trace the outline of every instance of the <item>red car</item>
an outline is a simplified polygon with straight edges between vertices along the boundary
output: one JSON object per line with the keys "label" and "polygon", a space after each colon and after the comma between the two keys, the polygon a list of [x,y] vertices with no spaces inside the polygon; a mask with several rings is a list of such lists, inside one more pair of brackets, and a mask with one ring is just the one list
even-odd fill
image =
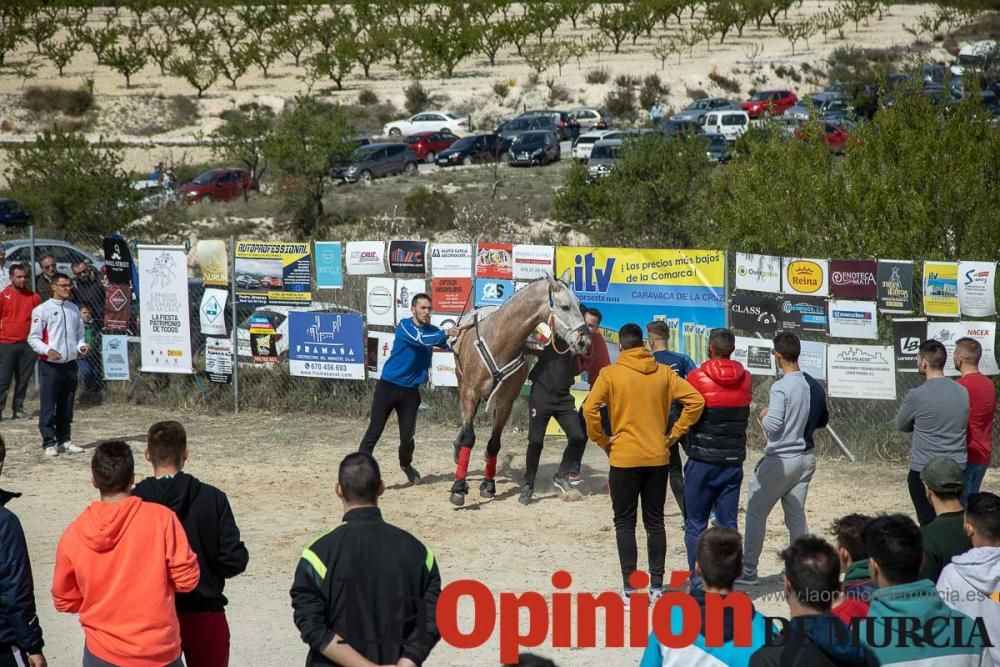
{"label": "red car", "polygon": [[754,119],[766,114],[777,116],[783,115],[784,111],[798,103],[798,97],[789,90],[766,90],[757,92],[746,101],[741,103],[741,109],[747,112],[750,118]]}
{"label": "red car", "polygon": [[440,132],[420,132],[407,136],[404,141],[419,160],[430,163],[434,163],[437,154],[445,150],[458,140],[457,136],[448,131]]}
{"label": "red car", "polygon": [[217,168],[205,172],[180,188],[179,195],[182,201],[192,203],[204,200],[211,201],[228,201],[240,198],[250,191],[259,191],[259,183],[251,177],[247,170],[235,168]]}
{"label": "red car", "polygon": [[[827,122],[822,125],[824,142],[828,149],[836,153],[843,153],[846,145],[850,138],[849,132],[838,126]],[[804,140],[806,136],[805,126],[801,126],[795,133],[796,138]]]}

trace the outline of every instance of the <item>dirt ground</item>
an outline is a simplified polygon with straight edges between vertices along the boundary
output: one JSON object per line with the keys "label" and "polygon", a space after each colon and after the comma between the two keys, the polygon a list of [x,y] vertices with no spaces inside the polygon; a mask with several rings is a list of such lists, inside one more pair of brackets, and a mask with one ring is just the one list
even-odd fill
{"label": "dirt ground", "polygon": [[[341,508],[333,490],[339,459],[356,448],[366,424],[366,414],[350,419],[252,413],[233,415],[176,414],[166,410],[127,406],[78,409],[73,437],[88,453],[44,459],[34,421],[0,422],[9,452],[1,486],[25,494],[8,505],[24,523],[35,575],[36,598],[51,666],[80,664],[84,636],[75,616],[55,612],[49,595],[57,541],[63,530],[97,494],[90,484],[89,452],[102,440],[123,437],[134,447],[139,479],[150,471],[142,458],[144,434],[150,423],[165,418],[181,418],[188,428],[191,455],[186,471],[227,491],[252,558],[247,572],[227,585],[233,665],[247,667],[301,664],[305,651],[292,620],[289,593],[294,568],[304,545],[340,521]],[[447,501],[453,470],[451,447],[453,427],[419,423],[416,465],[424,475],[424,484],[409,488],[395,464],[395,442],[386,436],[376,453],[381,455],[387,490],[381,504],[385,518],[416,535],[435,552],[445,583],[462,578],[480,579],[494,592],[552,591],[550,575],[560,568],[573,574],[573,591],[595,593],[618,588],[618,567],[609,498],[601,492],[608,471],[605,457],[593,444],[588,447],[584,468],[589,477],[585,495],[559,496],[549,482],[564,441],[550,438],[539,475],[537,502],[526,508],[517,504],[517,486],[524,463],[525,433],[508,432],[503,453],[511,459],[498,476],[498,499],[481,503],[473,493],[464,509],[454,509]],[[890,467],[821,460],[808,502],[810,523],[815,531],[825,531],[833,518],[850,512],[909,511],[903,464]],[[750,593],[763,613],[785,615],[785,607],[775,592],[780,586],[780,568],[775,554],[787,541],[780,509],[773,511],[760,572],[766,583]],[[642,649],[551,649],[549,639],[535,651],[553,658],[561,665],[600,666],[637,663]],[[439,643],[428,665],[498,665],[499,640],[497,631],[480,649],[464,651]],[[671,497],[667,504],[668,571],[685,565],[680,514]],[[460,628],[472,629],[467,607],[460,607]],[[644,544],[640,535],[640,566],[644,566]],[[747,475],[759,455],[759,451],[748,460]],[[603,644],[603,628],[598,624],[598,647]],[[480,469],[470,479],[477,489]],[[986,487],[995,487],[995,478],[987,479]]]}

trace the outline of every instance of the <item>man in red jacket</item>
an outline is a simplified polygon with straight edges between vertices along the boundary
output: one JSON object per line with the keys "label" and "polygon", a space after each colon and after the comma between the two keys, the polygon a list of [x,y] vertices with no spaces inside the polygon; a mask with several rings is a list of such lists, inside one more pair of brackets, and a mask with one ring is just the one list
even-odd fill
{"label": "man in red jacket", "polygon": [[954,356],[955,367],[962,376],[956,381],[968,391],[970,408],[966,433],[967,449],[967,464],[965,470],[965,487],[961,497],[963,507],[970,494],[978,493],[991,459],[992,434],[994,417],[997,405],[996,390],[992,381],[980,372],[979,366],[983,352],[981,344],[973,338],[963,337],[956,341]]}
{"label": "man in red jacket", "polygon": [[687,375],[686,379],[705,399],[705,408],[698,422],[693,426],[689,437],[684,475],[686,481],[684,498],[686,511],[684,529],[689,568],[693,572],[698,539],[705,530],[713,510],[718,524],[737,531],[737,514],[743,477],[743,463],[746,457],[746,437],[752,394],[752,377],[740,363],[730,359],[735,347],[735,337],[729,329],[713,329],[709,337],[708,360]]}
{"label": "man in red jacket", "polygon": [[15,384],[11,419],[28,418],[23,406],[28,386],[37,356],[27,342],[31,322],[32,310],[41,303],[39,295],[32,291],[28,283],[28,272],[21,264],[12,264],[9,270],[10,284],[0,292],[0,420],[5,406],[8,390],[13,379]]}

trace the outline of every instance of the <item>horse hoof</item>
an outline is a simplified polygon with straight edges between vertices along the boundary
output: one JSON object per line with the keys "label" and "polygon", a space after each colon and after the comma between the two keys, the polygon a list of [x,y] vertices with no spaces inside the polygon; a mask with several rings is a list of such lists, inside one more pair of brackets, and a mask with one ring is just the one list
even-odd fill
{"label": "horse hoof", "polygon": [[484,479],[481,483],[480,488],[480,497],[491,499],[495,497],[496,493],[496,485],[494,480],[488,480]]}
{"label": "horse hoof", "polygon": [[465,499],[465,495],[463,494],[452,493],[450,496],[450,503],[456,506],[460,507],[464,505]]}
{"label": "horse hoof", "polygon": [[450,492],[450,501],[454,506],[464,506],[465,498],[469,491],[468,483],[464,480],[455,480]]}

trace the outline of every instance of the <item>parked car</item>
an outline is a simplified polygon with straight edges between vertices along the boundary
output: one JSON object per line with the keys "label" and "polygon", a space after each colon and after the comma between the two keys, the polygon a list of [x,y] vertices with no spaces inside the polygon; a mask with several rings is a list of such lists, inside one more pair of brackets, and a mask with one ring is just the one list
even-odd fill
{"label": "parked car", "polygon": [[558,136],[554,133],[549,131],[531,131],[519,135],[511,144],[509,151],[509,165],[514,166],[526,166],[545,165],[560,159],[560,144]]}
{"label": "parked car", "polygon": [[468,117],[461,117],[449,111],[425,111],[406,119],[390,122],[384,125],[382,135],[396,137],[427,131],[436,132],[449,131],[454,132],[466,132],[472,129]]}
{"label": "parked car", "polygon": [[417,160],[433,164],[438,153],[446,149],[459,139],[450,130],[438,132],[421,132],[407,136],[404,141],[414,154]]}
{"label": "parked car", "polygon": [[949,69],[955,77],[962,77],[966,72],[976,73],[981,72],[988,61],[995,56],[994,52],[1000,47],[1000,43],[994,40],[982,40],[966,44],[960,50],[956,59]]}
{"label": "parked car", "polygon": [[587,162],[587,181],[594,182],[605,177],[620,163],[623,146],[623,139],[602,139],[594,144]]}
{"label": "parked car", "polygon": [[581,126],[578,121],[565,111],[555,110],[529,110],[518,116],[522,118],[545,117],[551,117],[557,129],[557,133],[561,140],[569,140],[574,138],[579,135]]}
{"label": "parked car", "polygon": [[158,210],[169,204],[176,202],[178,197],[177,193],[172,184],[166,181],[148,180],[140,180],[132,183],[132,188],[138,192],[140,197],[138,208],[142,211],[148,213]]}
{"label": "parked car", "polygon": [[697,121],[693,119],[679,119],[673,118],[667,121],[661,122],[656,129],[667,137],[690,136],[695,136],[700,134],[704,134],[704,127]]}
{"label": "parked car", "polygon": [[31,214],[23,209],[17,201],[11,199],[0,198],[0,225],[5,226],[20,226],[30,224],[32,218]]}
{"label": "parked car", "polygon": [[417,168],[417,157],[405,143],[374,143],[356,149],[347,164],[335,166],[333,170],[333,177],[349,183],[359,182],[368,182],[375,178],[403,173],[415,172]]}
{"label": "parked car", "polygon": [[502,140],[509,143],[521,134],[534,131],[550,131],[559,136],[560,130],[552,116],[520,116],[502,123],[493,132],[500,136]]}
{"label": "parked car", "polygon": [[567,112],[570,118],[574,119],[579,125],[581,131],[592,129],[606,129],[612,126],[612,119],[610,114],[605,108],[585,107],[572,109]]}
{"label": "parked car", "polygon": [[705,134],[718,134],[724,136],[727,140],[734,141],[745,133],[749,125],[750,115],[745,111],[737,110],[712,111],[704,117],[703,126]]}
{"label": "parked car", "polygon": [[252,352],[250,336],[250,317],[265,318],[275,330],[275,350],[280,360],[286,360],[288,351],[288,316],[290,312],[344,313],[361,314],[356,310],[335,303],[313,302],[309,305],[293,306],[270,305],[258,307],[244,318],[237,328],[237,352],[240,363],[252,363]]}
{"label": "parked car", "polygon": [[[828,122],[822,122],[822,129],[825,146],[830,150],[836,153],[843,153],[846,145],[850,138],[849,132],[840,127]],[[799,139],[805,139],[807,135],[806,126],[804,123],[795,133],[795,137]]]}
{"label": "parked car", "polygon": [[827,111],[833,109],[836,102],[845,102],[845,97],[842,93],[825,91],[810,95],[800,100],[794,105],[786,109],[782,115],[799,120],[808,120],[811,116],[820,117],[825,115]]}
{"label": "parked car", "polygon": [[767,90],[757,92],[747,100],[741,103],[740,107],[753,119],[766,114],[771,115],[782,115],[784,111],[798,102],[796,95],[789,90]]}
{"label": "parked car", "polygon": [[205,172],[190,182],[181,187],[178,194],[181,200],[191,203],[202,201],[228,201],[237,199],[252,191],[259,191],[259,184],[256,179],[252,178],[248,170],[237,168],[217,168]]}
{"label": "parked car", "polygon": [[[71,265],[78,261],[83,261],[92,266],[98,271],[102,271],[105,263],[102,259],[91,253],[65,241],[49,239],[35,239],[35,275],[41,273],[41,268],[37,261],[40,256],[49,252],[55,257],[57,271],[72,276]],[[20,263],[27,267],[31,260],[31,239],[16,239],[2,242],[8,267],[14,263]]]}
{"label": "parked car", "polygon": [[723,98],[713,97],[715,98],[705,98],[694,100],[686,107],[672,116],[670,120],[692,120],[700,122],[708,112],[720,110],[737,110],[741,107],[738,102]]}
{"label": "parked car", "polygon": [[572,159],[584,161],[588,160],[592,149],[595,143],[610,134],[612,130],[603,129],[601,130],[594,130],[582,133],[573,141],[570,154]]}
{"label": "parked car", "polygon": [[507,150],[507,146],[496,134],[484,134],[464,137],[457,140],[444,150],[437,154],[436,163],[439,167],[456,165],[460,164],[467,165],[478,163],[490,163],[499,161],[500,157]]}
{"label": "parked car", "polygon": [[732,157],[732,152],[730,147],[730,143],[723,135],[712,135],[708,137],[708,143],[706,149],[706,156],[709,162],[714,163],[727,163]]}

